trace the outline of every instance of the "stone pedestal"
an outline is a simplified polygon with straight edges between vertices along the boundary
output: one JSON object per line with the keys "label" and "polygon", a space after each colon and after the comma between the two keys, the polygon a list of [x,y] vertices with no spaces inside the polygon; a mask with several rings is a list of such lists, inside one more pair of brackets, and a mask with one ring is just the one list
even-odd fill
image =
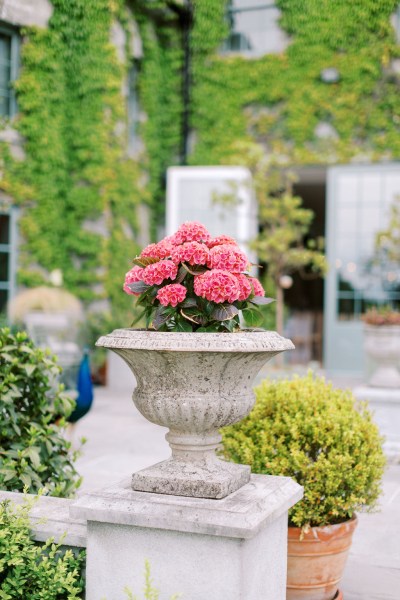
{"label": "stone pedestal", "polygon": [[369,408],[374,412],[374,419],[378,426],[381,434],[385,437],[383,447],[386,455],[391,462],[398,462],[400,459],[400,388],[395,389],[385,388],[379,388],[367,386],[358,386],[353,391],[355,397],[359,400],[368,402]]}
{"label": "stone pedestal", "polygon": [[129,481],[105,490],[83,496],[69,509],[72,517],[87,520],[88,530],[87,547],[86,600],[121,600],[126,586],[140,597],[143,587],[144,560],[149,560],[153,582],[164,600],[179,592],[181,600],[286,600],[287,530],[287,510],[302,498],[302,488],[290,478],[252,475],[250,482],[235,492],[220,500],[156,494],[131,490]]}

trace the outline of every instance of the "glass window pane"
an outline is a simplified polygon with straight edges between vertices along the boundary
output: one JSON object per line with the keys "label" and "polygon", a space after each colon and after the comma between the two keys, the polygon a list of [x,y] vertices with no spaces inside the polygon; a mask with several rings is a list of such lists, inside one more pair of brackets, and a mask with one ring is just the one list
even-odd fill
{"label": "glass window pane", "polygon": [[9,107],[10,103],[8,95],[7,96],[3,95],[0,94],[0,116],[8,116],[10,111],[9,112]]}
{"label": "glass window pane", "polygon": [[5,282],[7,282],[9,277],[9,253],[1,252],[0,253],[0,281]]}
{"label": "glass window pane", "polygon": [[8,66],[0,64],[0,89],[1,87],[5,91],[9,89],[11,76],[11,70],[10,66]]}
{"label": "glass window pane", "polygon": [[338,212],[337,221],[337,231],[338,235],[351,233],[349,234],[354,234],[357,228],[358,214],[357,206],[353,204],[354,205],[345,206],[341,207]]}
{"label": "glass window pane", "polygon": [[0,316],[4,316],[5,312],[6,314],[6,310],[8,299],[8,291],[6,290],[0,290]]}
{"label": "glass window pane", "polygon": [[0,214],[0,244],[8,244],[9,242],[10,228],[10,218],[8,215]]}
{"label": "glass window pane", "polygon": [[270,2],[266,0],[236,0],[230,4],[227,17],[231,32],[223,47],[224,51],[250,51],[259,55],[274,52],[280,52],[284,50],[287,44],[287,39],[285,34],[279,26],[280,11]]}
{"label": "glass window pane", "polygon": [[11,36],[8,36],[2,33],[0,33],[0,56],[3,61],[10,61],[11,59]]}
{"label": "glass window pane", "polygon": [[342,321],[347,321],[355,319],[355,298],[338,298],[338,319]]}
{"label": "glass window pane", "polygon": [[357,203],[359,195],[359,177],[355,174],[342,174],[338,182],[335,198],[335,201],[342,205],[347,205]]}

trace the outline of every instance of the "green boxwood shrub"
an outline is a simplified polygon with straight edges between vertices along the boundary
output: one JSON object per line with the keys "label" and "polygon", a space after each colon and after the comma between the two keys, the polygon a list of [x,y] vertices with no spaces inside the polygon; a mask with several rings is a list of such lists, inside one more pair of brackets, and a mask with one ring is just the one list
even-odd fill
{"label": "green boxwood shrub", "polygon": [[31,506],[29,502],[15,507],[9,501],[2,501],[0,505],[0,600],[70,600],[83,597],[82,592],[84,585],[81,573],[84,563],[84,551],[75,555],[70,548],[66,550],[50,538],[45,544],[38,544],[33,540],[30,532],[29,513]]}
{"label": "green boxwood shrub", "polygon": [[75,403],[63,393],[62,388],[53,387],[60,370],[53,357],[46,351],[35,347],[24,332],[11,333],[8,328],[0,328],[0,489],[11,491],[22,491],[26,489],[31,493],[36,493],[44,487],[48,495],[66,497],[73,495],[80,483],[80,479],[73,465],[76,455],[71,449],[71,444],[62,436],[66,417],[72,412]]}
{"label": "green boxwood shrub", "polygon": [[304,487],[304,498],[289,511],[290,524],[300,527],[327,525],[345,521],[364,506],[371,509],[376,505],[381,489],[380,484],[385,462],[382,446],[382,439],[369,411],[365,404],[358,403],[350,392],[336,389],[322,378],[309,376],[281,381],[264,381],[256,390],[256,404],[249,416],[239,423],[222,430],[224,456],[235,462],[249,464],[254,473],[289,476],[293,478]]}

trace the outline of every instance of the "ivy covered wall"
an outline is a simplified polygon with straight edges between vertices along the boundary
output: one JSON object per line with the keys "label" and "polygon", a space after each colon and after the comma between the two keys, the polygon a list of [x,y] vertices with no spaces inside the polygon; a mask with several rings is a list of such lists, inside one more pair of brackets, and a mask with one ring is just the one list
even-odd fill
{"label": "ivy covered wall", "polygon": [[[19,258],[19,284],[28,287],[47,282],[52,269],[61,269],[65,286],[87,303],[108,298],[114,311],[129,309],[131,301],[121,290],[123,275],[131,266],[131,259],[138,251],[137,238],[146,238],[147,232],[139,232],[138,205],[146,204],[154,217],[149,222],[154,236],[164,211],[163,179],[168,165],[178,160],[181,131],[181,36],[174,12],[164,11],[159,16],[155,2],[150,12],[146,10],[147,3],[121,0],[51,0],[54,10],[47,29],[30,27],[23,30],[20,77],[16,84],[19,115],[14,125],[22,136],[26,158],[21,163],[13,160],[6,145],[1,146],[5,170],[1,186],[22,208],[19,224],[22,241]],[[131,43],[133,35],[139,35],[145,58],[141,61],[139,84],[140,106],[146,117],[141,124],[139,133],[144,143],[144,150],[132,159],[128,152],[127,77],[132,61]],[[122,56],[110,39],[114,27],[124,30],[125,41]],[[132,28],[133,14],[137,28]]]}
{"label": "ivy covered wall", "polygon": [[[126,310],[132,301],[121,292],[121,278],[137,249],[139,228],[137,208],[142,202],[150,207],[152,237],[163,222],[165,201],[165,172],[169,165],[179,164],[182,141],[184,52],[180,12],[184,3],[171,0],[52,0],[53,13],[47,29],[29,28],[23,31],[21,74],[16,86],[20,113],[15,125],[24,139],[25,161],[13,160],[6,145],[2,146],[3,177],[0,186],[23,208],[20,224],[22,238],[19,283],[30,286],[45,282],[53,268],[62,270],[66,287],[87,302],[109,297],[115,310]],[[281,25],[291,38],[286,52],[253,59],[218,52],[227,33],[226,0],[192,0],[193,16],[190,37],[190,92],[191,164],[222,164],[238,160],[238,151],[255,140],[269,153],[274,153],[297,165],[400,158],[400,51],[390,19],[399,2],[391,0],[275,0],[282,13]],[[132,159],[127,152],[126,76],[132,59],[129,49],[132,35],[139,35],[143,50],[138,77],[139,102],[143,116],[139,128],[144,150]],[[125,33],[125,50],[122,56],[111,42],[110,33],[116,23]],[[340,80],[329,84],[322,81],[321,72],[327,68],[336,68]],[[331,132],[327,137],[317,134],[321,124]],[[138,30],[132,34],[132,15]]]}
{"label": "ivy covered wall", "polygon": [[[211,39],[216,50],[226,35],[226,28],[220,16],[222,0],[197,0],[195,26],[193,37],[197,75],[193,95],[192,123],[196,133],[197,143],[191,158],[193,164],[219,164],[237,156],[238,141],[259,141],[267,151],[286,156],[294,164],[309,164],[346,162],[356,158],[365,160],[396,159],[400,158],[400,68],[396,59],[400,56],[391,17],[399,4],[397,0],[282,0],[275,0],[282,13],[280,25],[290,36],[290,44],[284,53],[254,59],[212,53],[204,60],[204,45],[201,32],[211,31],[211,36],[205,36],[205,45],[209,47]],[[336,83],[324,83],[320,74],[326,68],[336,68],[340,78]],[[330,136],[318,136],[319,124],[329,125]]]}

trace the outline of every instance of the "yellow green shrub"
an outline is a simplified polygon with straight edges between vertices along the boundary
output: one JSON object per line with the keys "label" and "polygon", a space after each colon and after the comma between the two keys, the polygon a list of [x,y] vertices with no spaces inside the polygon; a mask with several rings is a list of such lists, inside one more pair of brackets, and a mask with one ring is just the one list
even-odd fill
{"label": "yellow green shrub", "polygon": [[306,377],[274,382],[266,380],[256,388],[256,404],[249,416],[239,423],[222,430],[224,456],[234,462],[249,464],[254,473],[289,476],[293,478],[304,487],[304,498],[289,511],[290,524],[301,527],[333,524],[351,518],[354,512],[364,507],[371,509],[375,507],[381,490],[380,484],[385,462],[382,446],[382,439],[366,405],[357,402],[351,392],[337,389],[323,379],[310,374]]}

